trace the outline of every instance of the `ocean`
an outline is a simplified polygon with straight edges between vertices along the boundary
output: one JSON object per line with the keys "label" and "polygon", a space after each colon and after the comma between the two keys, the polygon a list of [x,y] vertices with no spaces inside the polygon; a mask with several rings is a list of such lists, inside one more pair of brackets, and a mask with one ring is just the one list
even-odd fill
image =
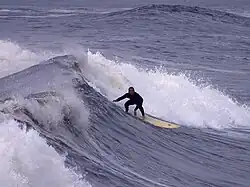
{"label": "ocean", "polygon": [[[151,0],[93,1],[77,0],[67,1],[1,0],[0,6],[0,187],[7,187],[175,187],[250,187],[250,24],[250,0],[210,0]],[[159,118],[179,124],[179,129],[165,129],[156,127],[131,117],[124,112],[124,100],[116,104],[111,101],[125,93],[131,85],[144,99],[144,108],[146,112]],[[130,106],[131,112],[134,107]]]}

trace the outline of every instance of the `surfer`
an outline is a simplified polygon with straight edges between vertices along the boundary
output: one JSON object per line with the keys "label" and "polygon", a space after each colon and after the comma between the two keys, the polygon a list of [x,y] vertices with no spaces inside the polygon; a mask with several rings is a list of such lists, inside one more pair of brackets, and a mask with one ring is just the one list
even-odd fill
{"label": "surfer", "polygon": [[114,100],[113,101],[113,102],[117,102],[126,98],[127,98],[131,99],[129,100],[124,104],[125,108],[125,110],[127,113],[129,109],[129,105],[136,105],[135,109],[134,110],[134,114],[136,117],[136,111],[139,109],[143,117],[144,117],[144,110],[142,106],[143,102],[143,98],[136,92],[135,91],[133,87],[129,87],[128,92],[129,93],[126,93],[122,96]]}

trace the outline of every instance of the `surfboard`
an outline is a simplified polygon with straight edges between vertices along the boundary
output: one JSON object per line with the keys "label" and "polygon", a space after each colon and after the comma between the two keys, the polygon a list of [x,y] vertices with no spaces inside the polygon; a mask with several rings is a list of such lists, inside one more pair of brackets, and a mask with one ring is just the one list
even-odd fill
{"label": "surfboard", "polygon": [[181,126],[172,122],[167,121],[153,116],[148,114],[147,115],[146,113],[144,118],[140,115],[134,116],[133,114],[129,113],[131,115],[136,118],[148,123],[149,123],[154,126],[162,128],[166,128],[171,129],[179,128]]}

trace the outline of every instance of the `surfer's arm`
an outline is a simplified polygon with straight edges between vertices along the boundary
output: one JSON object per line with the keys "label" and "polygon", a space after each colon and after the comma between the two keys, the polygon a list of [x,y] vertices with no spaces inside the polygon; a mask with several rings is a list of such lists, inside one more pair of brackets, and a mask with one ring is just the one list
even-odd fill
{"label": "surfer's arm", "polygon": [[124,95],[120,97],[113,101],[116,102],[117,102],[124,99],[128,97],[128,93],[124,94]]}

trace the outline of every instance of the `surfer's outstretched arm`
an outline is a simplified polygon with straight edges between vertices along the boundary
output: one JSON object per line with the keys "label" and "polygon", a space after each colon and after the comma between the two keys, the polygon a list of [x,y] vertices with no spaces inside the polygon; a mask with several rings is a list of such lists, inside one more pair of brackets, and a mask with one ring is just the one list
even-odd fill
{"label": "surfer's outstretched arm", "polygon": [[128,98],[128,93],[127,93],[122,96],[114,100],[113,101],[113,102],[117,102],[126,98]]}

